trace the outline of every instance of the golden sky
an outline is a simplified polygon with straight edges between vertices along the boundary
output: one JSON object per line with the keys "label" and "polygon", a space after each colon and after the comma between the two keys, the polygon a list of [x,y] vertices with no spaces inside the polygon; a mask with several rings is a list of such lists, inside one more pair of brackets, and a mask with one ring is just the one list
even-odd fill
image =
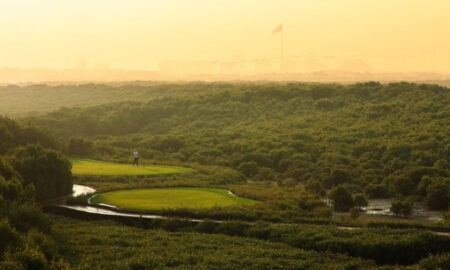
{"label": "golden sky", "polygon": [[271,34],[272,29],[282,22],[284,29],[285,55],[287,59],[295,57],[334,57],[352,60],[362,60],[374,67],[376,71],[433,71],[450,72],[450,0],[229,0],[0,0],[0,67],[34,67],[65,68],[84,61],[90,65],[106,63],[113,67],[131,69],[155,69],[162,60],[209,60],[230,61],[238,56],[245,59],[277,58],[278,37]]}

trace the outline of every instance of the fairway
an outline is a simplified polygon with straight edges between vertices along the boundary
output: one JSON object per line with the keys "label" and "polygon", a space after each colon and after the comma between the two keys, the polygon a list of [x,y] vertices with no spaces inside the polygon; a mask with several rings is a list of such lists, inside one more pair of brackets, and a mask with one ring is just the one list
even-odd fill
{"label": "fairway", "polygon": [[70,158],[72,165],[72,175],[101,175],[105,176],[120,175],[154,175],[167,174],[190,173],[194,171],[189,168],[172,166],[156,165],[139,165],[139,167],[136,167],[131,164],[125,164],[105,162],[90,160],[74,158]]}
{"label": "fairway", "polygon": [[151,210],[158,210],[180,208],[210,208],[215,206],[219,206],[223,207],[237,205],[252,205],[256,203],[254,200],[238,197],[228,192],[227,190],[211,188],[155,188],[153,189],[140,189],[126,190],[103,193],[96,196],[91,199],[91,203],[102,203],[112,205],[124,209]]}

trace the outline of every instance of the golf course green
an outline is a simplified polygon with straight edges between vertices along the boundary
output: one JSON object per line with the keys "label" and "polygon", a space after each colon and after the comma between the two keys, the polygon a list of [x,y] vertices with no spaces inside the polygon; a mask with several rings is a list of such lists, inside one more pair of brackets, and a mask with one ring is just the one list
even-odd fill
{"label": "golf course green", "polygon": [[131,164],[126,164],[106,162],[91,160],[75,158],[70,158],[72,165],[72,175],[101,175],[105,176],[118,175],[130,175],[134,176],[141,175],[152,175],[169,174],[190,173],[194,171],[189,168],[172,166],[156,165],[139,165],[139,167],[136,167]]}
{"label": "golf course green", "polygon": [[91,199],[91,203],[101,203],[115,206],[124,209],[149,210],[157,210],[183,208],[210,208],[216,206],[224,207],[238,205],[252,205],[258,202],[254,200],[238,197],[223,189],[209,188],[154,188],[150,189],[137,189],[108,192],[99,194]]}

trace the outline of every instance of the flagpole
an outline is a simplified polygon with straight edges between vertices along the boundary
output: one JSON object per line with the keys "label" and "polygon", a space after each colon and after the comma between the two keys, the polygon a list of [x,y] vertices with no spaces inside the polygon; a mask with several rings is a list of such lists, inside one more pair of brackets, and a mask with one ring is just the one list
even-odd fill
{"label": "flagpole", "polygon": [[284,70],[284,36],[283,25],[281,24],[272,30],[272,35],[280,33],[280,62],[279,71],[281,74]]}
{"label": "flagpole", "polygon": [[280,40],[281,44],[280,45],[281,52],[280,57],[281,55],[280,64],[280,70],[282,74],[284,70],[284,28],[282,28],[281,33]]}

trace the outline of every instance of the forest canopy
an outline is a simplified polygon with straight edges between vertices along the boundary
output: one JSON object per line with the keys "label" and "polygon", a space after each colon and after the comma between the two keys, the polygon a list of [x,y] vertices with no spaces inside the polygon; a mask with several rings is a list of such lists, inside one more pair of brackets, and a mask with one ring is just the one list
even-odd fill
{"label": "forest canopy", "polygon": [[[45,115],[28,118],[24,121],[51,129],[58,136],[64,138],[69,145],[70,152],[111,160],[120,160],[133,148],[139,148],[143,159],[184,163],[188,162],[229,167],[239,171],[248,178],[266,181],[283,181],[287,179],[306,184],[317,194],[323,194],[323,189],[329,189],[343,184],[353,193],[363,193],[370,198],[417,195],[424,198],[431,192],[436,193],[434,186],[449,180],[450,156],[449,89],[435,85],[400,83],[381,84],[376,82],[369,82],[350,85],[285,83],[277,85],[271,84],[188,84],[187,88],[197,87],[198,92],[191,90],[192,95],[166,97],[145,102],[134,101],[114,103],[82,108],[63,108]],[[439,205],[428,199],[430,207],[445,209],[444,203]],[[210,93],[204,90],[209,87]]]}
{"label": "forest canopy", "polygon": [[72,178],[70,172],[70,163],[59,153],[54,150],[45,149],[38,145],[27,144],[31,142],[46,145],[55,145],[59,144],[54,138],[41,130],[33,127],[24,127],[12,120],[0,117],[0,129],[3,136],[1,141],[2,151],[0,157],[0,269],[48,269],[52,264],[57,270],[66,265],[59,256],[56,243],[51,235],[52,229],[50,218],[41,211],[41,207],[36,200],[53,198],[71,193],[72,187]]}

